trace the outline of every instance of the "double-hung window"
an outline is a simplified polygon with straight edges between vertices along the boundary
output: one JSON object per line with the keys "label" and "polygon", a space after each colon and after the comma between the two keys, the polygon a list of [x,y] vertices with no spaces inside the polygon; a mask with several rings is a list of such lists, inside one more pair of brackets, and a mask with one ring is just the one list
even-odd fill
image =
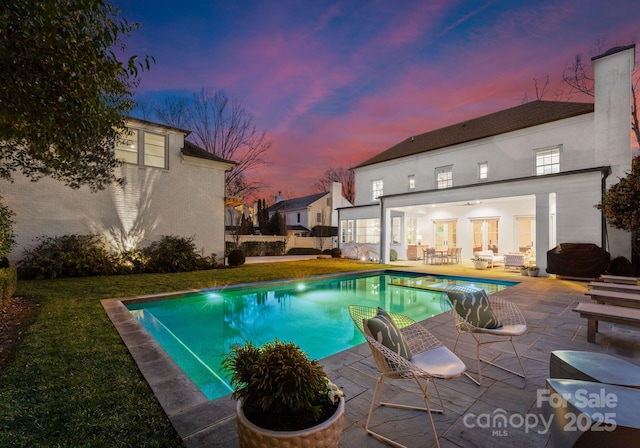
{"label": "double-hung window", "polygon": [[543,175],[556,173],[560,173],[560,147],[556,147],[552,148],[544,149],[535,152],[536,175]]}
{"label": "double-hung window", "polygon": [[379,179],[380,180],[376,180],[372,181],[372,201],[376,201],[379,197],[383,195],[383,180]]}
{"label": "double-hung window", "polygon": [[435,169],[436,184],[436,188],[439,189],[451,188],[453,185],[452,169],[452,165],[448,165],[450,166],[439,167]]}
{"label": "double-hung window", "polygon": [[123,132],[121,139],[117,143],[115,149],[116,158],[127,163],[166,169],[167,167],[167,136],[165,135],[134,129],[128,129]]}
{"label": "double-hung window", "polygon": [[478,179],[482,181],[483,180],[487,180],[488,178],[488,162],[482,162],[478,164]]}

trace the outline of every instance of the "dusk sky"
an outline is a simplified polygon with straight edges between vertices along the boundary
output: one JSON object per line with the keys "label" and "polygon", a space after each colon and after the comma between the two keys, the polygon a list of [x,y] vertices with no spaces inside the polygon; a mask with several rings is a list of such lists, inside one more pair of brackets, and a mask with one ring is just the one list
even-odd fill
{"label": "dusk sky", "polygon": [[160,101],[165,97],[188,96],[202,88],[220,90],[237,99],[251,113],[258,128],[265,129],[273,144],[269,157],[271,164],[255,175],[267,184],[260,197],[271,198],[280,191],[288,198],[316,193],[313,185],[329,167],[350,168],[410,136],[521,104],[526,95],[531,102],[536,99],[533,77],[543,86],[547,73],[550,81],[543,100],[593,101],[588,96],[568,96],[568,87],[562,83],[562,72],[580,52],[589,62],[597,42],[602,42],[600,50],[635,43],[640,37],[640,7],[638,0],[486,1],[425,0],[421,1],[213,1],[115,0],[124,11],[123,18],[143,25],[126,43],[131,53],[154,55],[156,64],[142,76],[138,99]]}

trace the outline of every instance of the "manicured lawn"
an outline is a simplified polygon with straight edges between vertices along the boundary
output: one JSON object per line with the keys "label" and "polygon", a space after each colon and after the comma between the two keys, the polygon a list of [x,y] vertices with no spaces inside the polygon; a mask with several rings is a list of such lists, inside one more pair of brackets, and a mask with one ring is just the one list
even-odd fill
{"label": "manicured lawn", "polygon": [[36,321],[28,330],[14,353],[14,358],[0,374],[0,447],[49,447],[53,446],[76,447],[178,447],[183,445],[137,368],[100,304],[100,299],[195,289],[248,282],[273,280],[379,268],[385,266],[335,259],[245,265],[240,268],[173,274],[153,274],[19,282],[17,296],[26,297],[41,304],[41,311]]}

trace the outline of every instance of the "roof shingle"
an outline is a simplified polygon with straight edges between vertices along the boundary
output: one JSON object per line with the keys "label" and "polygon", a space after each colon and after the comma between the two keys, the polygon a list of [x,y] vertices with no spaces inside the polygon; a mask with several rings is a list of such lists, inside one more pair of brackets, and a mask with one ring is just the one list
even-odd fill
{"label": "roof shingle", "polygon": [[519,130],[547,123],[594,112],[594,103],[560,102],[538,100],[466,121],[408,138],[371,158],[355,166],[357,168],[451,146]]}

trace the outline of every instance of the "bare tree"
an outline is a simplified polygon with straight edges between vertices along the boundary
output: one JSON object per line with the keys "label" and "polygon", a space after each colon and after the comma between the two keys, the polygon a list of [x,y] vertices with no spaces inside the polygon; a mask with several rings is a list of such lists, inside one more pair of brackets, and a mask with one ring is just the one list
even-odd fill
{"label": "bare tree", "polygon": [[354,203],[355,195],[355,182],[354,171],[340,167],[338,168],[328,168],[323,175],[314,185],[319,192],[325,192],[330,190],[331,183],[336,182],[340,182],[342,185],[342,195],[352,204]]}
{"label": "bare tree", "polygon": [[[568,94],[582,93],[592,97],[595,95],[594,78],[591,66],[585,64],[581,54],[577,54],[572,65],[566,68],[563,73],[563,81],[572,88]],[[636,93],[640,85],[640,76],[631,84],[632,94],[631,128],[637,142],[640,144],[640,124],[638,120],[638,106]],[[598,41],[594,46],[599,55],[602,51],[603,41]],[[635,69],[634,74],[639,72]]]}
{"label": "bare tree", "polygon": [[268,164],[267,154],[272,144],[266,135],[266,131],[257,129],[252,116],[235,98],[231,99],[222,91],[213,92],[204,88],[199,92],[193,94],[190,100],[182,98],[165,100],[156,112],[162,122],[176,127],[189,129],[193,132],[186,138],[219,158],[236,162],[236,166],[226,175],[225,192],[228,197],[248,196],[258,190],[262,185],[260,181],[250,181],[248,173]]}

